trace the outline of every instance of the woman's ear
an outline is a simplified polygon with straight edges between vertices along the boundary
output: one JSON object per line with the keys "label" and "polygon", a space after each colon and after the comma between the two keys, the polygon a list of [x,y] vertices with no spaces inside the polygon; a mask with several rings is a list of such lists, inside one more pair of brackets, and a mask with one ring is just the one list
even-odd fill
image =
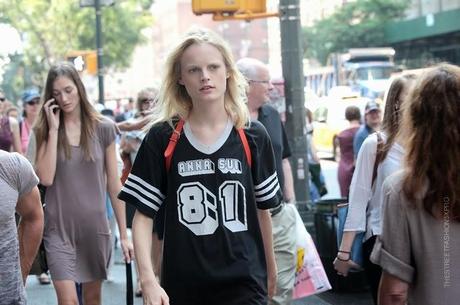
{"label": "woman's ear", "polygon": [[178,79],[178,84],[183,85],[184,85],[184,84],[181,78]]}

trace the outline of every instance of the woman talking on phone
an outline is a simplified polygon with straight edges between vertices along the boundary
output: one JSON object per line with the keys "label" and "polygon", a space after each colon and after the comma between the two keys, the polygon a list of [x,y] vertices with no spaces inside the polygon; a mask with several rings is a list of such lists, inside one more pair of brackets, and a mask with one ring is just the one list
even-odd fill
{"label": "woman talking on phone", "polygon": [[121,184],[118,177],[115,144],[116,129],[114,123],[103,118],[89,103],[84,86],[75,68],[70,63],[60,63],[49,70],[43,96],[44,102],[34,129],[37,150],[35,161],[35,169],[43,185],[47,185],[44,240],[49,268],[59,304],[79,304],[74,283],[82,283],[84,304],[101,304],[101,285],[107,274],[107,266],[111,253],[110,232],[106,215],[105,198],[107,191],[110,197],[119,227],[122,250],[125,260],[130,260],[133,255],[132,246],[126,235],[125,206],[117,197]]}

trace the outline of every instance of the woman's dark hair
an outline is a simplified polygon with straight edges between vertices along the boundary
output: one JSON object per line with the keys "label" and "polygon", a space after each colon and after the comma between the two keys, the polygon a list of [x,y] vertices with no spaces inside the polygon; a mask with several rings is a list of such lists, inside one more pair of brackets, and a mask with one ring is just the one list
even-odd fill
{"label": "woman's dark hair", "polygon": [[359,107],[355,106],[348,106],[345,111],[345,117],[347,121],[360,121],[361,117],[361,115]]}
{"label": "woman's dark hair", "polygon": [[386,157],[390,149],[394,143],[399,130],[400,129],[401,117],[400,113],[401,105],[406,102],[401,96],[404,91],[408,92],[413,84],[416,78],[415,74],[409,74],[397,77],[392,82],[386,94],[384,116],[382,122],[382,130],[388,138],[380,150],[380,162],[382,162]]}
{"label": "woman's dark hair", "polygon": [[460,216],[460,68],[455,65],[442,64],[426,72],[418,81],[410,96],[411,102],[404,106],[403,113],[402,136],[407,139],[406,158],[405,157],[406,169],[402,187],[404,193],[413,206],[423,205],[424,209],[433,216],[438,218],[448,213],[450,219],[459,222]]}

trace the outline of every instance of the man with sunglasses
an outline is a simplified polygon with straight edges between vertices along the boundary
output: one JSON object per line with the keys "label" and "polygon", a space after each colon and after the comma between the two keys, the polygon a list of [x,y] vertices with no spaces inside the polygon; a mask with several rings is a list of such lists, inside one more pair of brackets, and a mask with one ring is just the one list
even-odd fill
{"label": "man with sunglasses", "polygon": [[21,99],[23,103],[23,117],[20,123],[20,127],[21,147],[23,152],[26,152],[30,138],[30,134],[32,130],[32,126],[38,114],[40,109],[39,105],[40,101],[40,94],[37,88],[31,88],[24,91]]}

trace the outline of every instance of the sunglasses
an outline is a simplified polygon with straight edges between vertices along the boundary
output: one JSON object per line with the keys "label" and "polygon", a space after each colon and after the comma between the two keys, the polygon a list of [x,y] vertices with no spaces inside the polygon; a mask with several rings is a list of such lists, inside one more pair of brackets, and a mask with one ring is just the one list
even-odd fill
{"label": "sunglasses", "polygon": [[141,100],[141,103],[150,103],[148,104],[152,103],[155,103],[156,101],[156,99],[154,99],[148,98],[150,99],[145,99]]}
{"label": "sunglasses", "polygon": [[39,104],[40,101],[38,100],[32,100],[28,102],[27,101],[27,105],[31,105],[31,106]]}

